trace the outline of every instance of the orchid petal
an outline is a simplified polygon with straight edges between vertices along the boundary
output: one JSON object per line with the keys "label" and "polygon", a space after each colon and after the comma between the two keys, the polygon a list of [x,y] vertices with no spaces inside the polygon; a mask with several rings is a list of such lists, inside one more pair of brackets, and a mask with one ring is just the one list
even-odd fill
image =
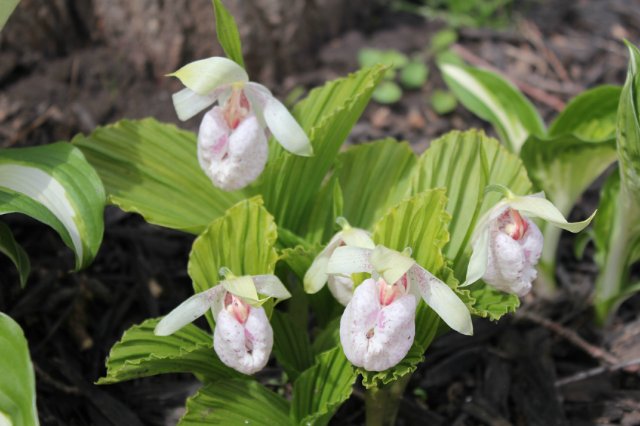
{"label": "orchid petal", "polygon": [[302,128],[284,105],[275,98],[271,98],[267,102],[264,108],[263,115],[267,126],[275,138],[287,151],[300,156],[309,157],[313,155],[313,148],[309,139]]}
{"label": "orchid petal", "polygon": [[416,264],[415,260],[408,257],[399,252],[387,248],[379,244],[371,253],[371,263],[376,272],[382,276],[387,283],[392,284],[399,280],[410,268]]}
{"label": "orchid petal", "polygon": [[173,104],[179,119],[182,121],[186,121],[211,105],[216,101],[216,98],[210,95],[200,95],[188,88],[185,88],[172,95]]}
{"label": "orchid petal", "polygon": [[530,217],[538,217],[556,226],[574,233],[580,232],[588,225],[596,214],[597,210],[588,218],[580,222],[575,222],[571,223],[567,221],[559,210],[548,200],[540,196],[540,194],[534,194],[534,196],[518,196],[514,197],[508,201],[509,206],[524,215]]}
{"label": "orchid petal", "polygon": [[168,75],[176,77],[188,88],[200,95],[205,95],[222,86],[238,82],[248,82],[248,76],[245,70],[232,60],[222,57],[212,57],[195,61],[188,64],[173,73]]}
{"label": "orchid petal", "polygon": [[481,279],[485,273],[487,265],[489,253],[489,231],[488,227],[484,227],[479,235],[473,244],[472,254],[468,264],[467,273],[465,281],[461,286],[462,287],[470,285]]}
{"label": "orchid petal", "polygon": [[408,277],[412,292],[417,293],[422,297],[426,304],[434,310],[444,321],[449,327],[458,332],[467,335],[473,335],[473,327],[469,310],[467,307],[449,286],[437,278],[428,271],[416,264],[408,271]]}
{"label": "orchid petal", "polygon": [[267,296],[282,300],[290,298],[291,294],[277,276],[268,274],[269,275],[257,275],[252,277],[254,282],[257,293]]}
{"label": "orchid petal", "polygon": [[342,234],[342,239],[348,246],[363,247],[361,248],[373,249],[375,248],[375,244],[367,231],[361,229],[348,227],[348,228],[343,230],[341,234]]}
{"label": "orchid petal", "polygon": [[336,300],[341,304],[345,306],[350,302],[353,296],[353,292],[354,282],[350,277],[346,277],[338,275],[330,275],[327,281],[327,285],[331,293]]}
{"label": "orchid petal", "polygon": [[225,280],[220,283],[227,291],[241,298],[248,303],[255,303],[259,301],[259,299],[254,282],[251,276],[242,276],[228,279]]}
{"label": "orchid petal", "polygon": [[337,248],[329,260],[326,272],[329,274],[341,274],[348,275],[360,272],[373,272],[373,267],[370,260],[372,250],[369,249],[351,246],[343,246]]}
{"label": "orchid petal", "polygon": [[193,295],[175,308],[160,321],[155,327],[154,334],[160,336],[167,336],[172,334],[186,325],[192,322],[206,313],[206,311],[212,307],[212,302],[219,291],[214,291],[218,286],[209,290]]}
{"label": "orchid petal", "polygon": [[335,249],[339,246],[342,241],[342,232],[338,232],[330,241],[324,249],[318,254],[305,274],[303,281],[304,285],[304,291],[309,294],[317,293],[324,285],[328,279],[327,268],[329,260]]}

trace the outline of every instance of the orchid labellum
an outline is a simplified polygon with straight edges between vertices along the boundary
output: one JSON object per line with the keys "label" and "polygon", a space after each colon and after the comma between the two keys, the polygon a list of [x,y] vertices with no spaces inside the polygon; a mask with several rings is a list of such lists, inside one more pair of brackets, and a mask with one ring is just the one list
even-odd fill
{"label": "orchid labellum", "polygon": [[464,285],[469,285],[480,279],[502,291],[522,296],[529,292],[537,275],[536,267],[543,248],[543,236],[536,224],[528,218],[538,217],[553,225],[572,232],[579,232],[589,224],[595,214],[581,222],[569,223],[562,214],[542,193],[525,196],[516,196],[507,189],[500,186],[496,188],[507,196],[485,214],[476,227],[472,239],[473,251],[469,262],[466,279]]}
{"label": "orchid labellum", "polygon": [[223,57],[212,57],[190,63],[170,75],[179,78],[186,87],[173,95],[173,103],[179,118],[184,121],[214,104],[218,104],[205,114],[201,123],[198,138],[198,159],[203,170],[216,186],[229,191],[243,188],[257,178],[264,168],[268,157],[268,149],[266,127],[285,149],[297,155],[310,156],[314,153],[311,144],[306,134],[284,105],[274,97],[268,89],[260,84],[249,81],[246,71],[233,61]]}
{"label": "orchid labellum", "polygon": [[333,296],[342,304],[346,306],[353,295],[353,289],[354,283],[350,276],[346,276],[339,274],[327,274],[327,267],[330,257],[337,248],[345,245],[350,246],[373,249],[375,245],[368,232],[362,229],[352,228],[344,218],[340,217],[336,221],[343,229],[335,234],[324,249],[317,255],[304,277],[304,288],[306,293],[313,294],[321,290],[326,283]]}
{"label": "orchid labellum", "polygon": [[421,298],[453,329],[465,335],[472,335],[473,329],[469,310],[450,287],[406,255],[379,245],[373,249],[350,246],[344,246],[336,248],[327,265],[327,273],[348,276],[354,273],[365,272],[371,274],[371,279],[367,279],[356,289],[341,318],[340,329],[341,342],[346,356],[354,365],[372,371],[381,371],[393,367],[405,357],[413,342],[415,335],[415,313],[418,299]]}
{"label": "orchid labellum", "polygon": [[[235,277],[227,273],[227,278],[209,290],[196,294],[185,301],[163,318],[157,325],[154,332],[159,336],[168,336],[203,315],[210,309],[216,322],[213,338],[214,350],[224,364],[244,374],[252,374],[262,369],[268,361],[273,344],[273,331],[266,314],[261,305],[270,298],[282,300],[292,296],[275,275],[263,275]],[[259,295],[266,296],[261,299]]]}

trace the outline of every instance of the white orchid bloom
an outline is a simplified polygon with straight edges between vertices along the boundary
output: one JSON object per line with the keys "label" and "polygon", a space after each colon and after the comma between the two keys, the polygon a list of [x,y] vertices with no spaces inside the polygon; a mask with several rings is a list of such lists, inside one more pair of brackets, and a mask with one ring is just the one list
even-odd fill
{"label": "white orchid bloom", "polygon": [[593,219],[595,212],[586,220],[573,223],[568,222],[557,208],[541,193],[525,196],[516,196],[504,187],[494,186],[487,190],[497,190],[505,194],[505,198],[499,202],[482,217],[476,227],[472,239],[473,251],[469,262],[466,279],[463,286],[472,284],[480,279],[502,291],[522,296],[529,292],[537,275],[536,267],[543,248],[543,237],[538,227],[529,218],[540,218],[555,226],[576,233],[585,228]]}
{"label": "white orchid bloom", "polygon": [[353,295],[353,281],[350,276],[327,274],[327,267],[330,257],[337,248],[344,245],[374,249],[375,245],[368,232],[362,229],[351,227],[345,218],[339,217],[336,221],[343,229],[335,234],[324,249],[317,255],[304,277],[304,289],[306,293],[313,294],[321,290],[326,282],[333,296],[342,304],[346,306]]}
{"label": "white orchid bloom", "polygon": [[372,274],[372,278],[363,282],[356,290],[343,315],[340,326],[341,342],[346,356],[354,365],[373,371],[380,371],[393,367],[404,358],[412,345],[415,333],[414,321],[417,298],[421,298],[453,329],[465,335],[472,335],[473,329],[469,310],[450,287],[406,255],[379,245],[373,249],[350,246],[337,247],[330,258],[327,267],[327,273],[348,276],[354,273],[364,272]]}
{"label": "white orchid bloom", "polygon": [[268,155],[266,127],[286,150],[301,156],[313,156],[312,146],[304,131],[283,104],[275,98],[267,88],[257,83],[250,82],[246,71],[232,60],[222,57],[212,57],[207,59],[199,60],[186,65],[170,75],[178,78],[186,87],[173,95],[173,101],[176,112],[181,120],[186,120],[217,102],[218,106],[211,109],[203,118],[198,137],[198,156],[201,167],[215,185],[225,190],[234,190],[242,188],[257,178],[264,168]]}
{"label": "white orchid bloom", "polygon": [[[217,285],[186,300],[167,315],[157,325],[153,333],[159,336],[168,336],[203,315],[210,309],[216,322],[213,339],[214,350],[224,364],[244,374],[252,374],[262,369],[268,361],[273,345],[273,332],[266,314],[261,305],[270,298],[282,300],[291,297],[286,288],[275,275],[262,275],[234,277],[225,270],[227,277]],[[267,296],[260,299],[259,295]]]}

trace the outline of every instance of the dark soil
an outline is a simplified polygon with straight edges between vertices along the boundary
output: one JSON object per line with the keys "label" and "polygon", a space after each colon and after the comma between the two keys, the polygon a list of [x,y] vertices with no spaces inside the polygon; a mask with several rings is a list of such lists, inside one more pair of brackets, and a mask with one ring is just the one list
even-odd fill
{"label": "dark soil", "polygon": [[[111,207],[106,210],[106,228],[102,247],[93,265],[78,274],[69,273],[74,258],[52,230],[25,217],[12,215],[4,217],[31,257],[33,272],[26,289],[20,290],[15,270],[7,258],[0,257],[0,310],[14,317],[26,331],[36,372],[38,407],[43,425],[174,425],[182,412],[185,399],[197,389],[199,383],[188,375],[166,375],[103,387],[92,384],[105,373],[104,362],[110,348],[130,326],[169,311],[193,292],[185,267],[193,236],[150,226],[139,218]],[[565,234],[561,242],[558,276],[562,288],[558,299],[550,303],[529,295],[518,314],[494,323],[477,319],[473,338],[449,334],[437,339],[411,381],[400,410],[398,424],[469,425],[581,425],[604,424],[640,425],[640,378],[637,374],[640,356],[640,296],[626,301],[610,324],[601,329],[594,324],[590,301],[596,271],[590,246],[580,262],[572,256],[572,239]],[[73,135],[122,118],[153,116],[164,121],[177,122],[169,97],[179,84],[133,63],[126,51],[136,46],[115,46],[82,31],[71,34],[77,41],[52,50],[20,52],[13,42],[0,45],[0,147],[35,145],[70,139]],[[521,86],[549,121],[574,94],[601,83],[623,84],[628,56],[620,38],[640,42],[640,2],[620,0],[567,2],[558,0],[515,3],[514,25],[506,30],[462,29],[456,51],[473,64],[494,66]],[[365,46],[396,48],[410,54],[425,48],[433,34],[444,25],[409,15],[385,12],[383,18],[372,17],[365,30],[355,25],[304,60],[313,67],[271,82],[282,96],[298,86],[306,89],[355,69],[358,49]],[[354,143],[390,136],[410,141],[417,151],[424,151],[430,140],[450,130],[486,126],[461,107],[451,114],[439,117],[425,99],[434,88],[445,88],[432,63],[428,86],[406,95],[399,104],[390,107],[371,104],[349,139]],[[338,412],[331,424],[361,424],[365,418],[361,389]],[[591,211],[597,205],[597,188],[590,189],[577,209]],[[197,119],[179,125],[194,130]]]}

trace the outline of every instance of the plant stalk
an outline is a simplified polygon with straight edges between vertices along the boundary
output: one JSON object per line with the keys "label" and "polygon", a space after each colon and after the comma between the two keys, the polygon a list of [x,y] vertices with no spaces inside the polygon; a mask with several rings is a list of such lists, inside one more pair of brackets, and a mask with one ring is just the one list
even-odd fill
{"label": "plant stalk", "polygon": [[557,291],[555,275],[557,250],[562,230],[546,222],[543,231],[544,244],[538,268],[538,276],[536,280],[536,285],[535,290],[538,295],[546,299],[552,299]]}
{"label": "plant stalk", "polygon": [[400,402],[410,378],[412,374],[407,374],[395,382],[383,386],[365,390],[366,422],[366,426],[391,426],[395,424],[396,418],[398,413]]}
{"label": "plant stalk", "polygon": [[600,324],[606,322],[609,313],[615,300],[621,293],[628,277],[628,262],[635,233],[633,228],[637,227],[637,222],[640,215],[634,202],[630,199],[623,185],[619,190],[617,207],[614,212],[613,224],[610,232],[607,256],[596,282],[596,291],[595,304],[597,319]]}

